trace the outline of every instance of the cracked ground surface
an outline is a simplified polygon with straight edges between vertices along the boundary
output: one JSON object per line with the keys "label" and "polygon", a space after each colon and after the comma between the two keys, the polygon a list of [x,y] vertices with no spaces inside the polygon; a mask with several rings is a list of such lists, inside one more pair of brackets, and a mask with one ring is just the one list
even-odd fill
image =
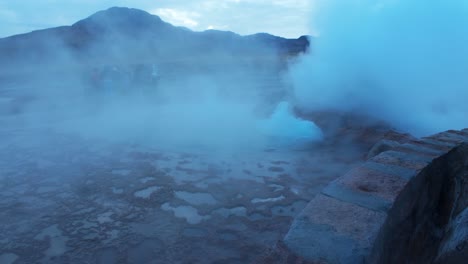
{"label": "cracked ground surface", "polygon": [[294,217],[323,186],[360,162],[358,155],[338,146],[317,145],[302,151],[271,149],[253,152],[219,153],[214,151],[164,150],[153,147],[97,141],[43,129],[40,137],[31,137],[29,130],[2,129],[0,153],[0,263],[250,263],[284,236]]}

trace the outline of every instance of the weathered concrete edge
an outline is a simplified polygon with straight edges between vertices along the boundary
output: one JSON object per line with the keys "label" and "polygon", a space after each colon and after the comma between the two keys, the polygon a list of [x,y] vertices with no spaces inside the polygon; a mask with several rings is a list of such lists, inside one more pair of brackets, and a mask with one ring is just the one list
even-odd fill
{"label": "weathered concrete edge", "polygon": [[[378,193],[370,193],[354,187],[362,183],[363,177],[358,178],[359,174],[350,175],[346,174],[333,182],[323,190],[322,194],[346,205],[334,208],[327,208],[311,201],[309,204],[293,223],[290,230],[284,239],[286,245],[296,254],[309,260],[324,263],[361,263],[370,261],[369,256],[374,250],[375,239],[380,235],[380,230],[385,222],[378,219],[379,214],[375,220],[369,219],[368,230],[360,230],[364,234],[347,233],[339,228],[338,221],[342,226],[343,222],[329,216],[352,216],[357,205],[364,210],[374,211],[385,215],[386,220],[388,211],[393,209],[394,204],[403,189],[430,164],[436,159],[446,154],[463,143],[468,143],[468,128],[460,131],[448,131],[402,145],[397,151],[392,150],[384,152],[371,159],[362,166],[375,171],[374,175],[378,175],[391,182],[398,178],[404,184],[393,193],[386,190],[386,200],[379,197]],[[332,241],[347,241],[347,250],[343,250],[339,247],[333,249],[325,242],[324,237]],[[346,224],[349,230],[358,225],[351,217]],[[364,237],[368,241],[363,240],[359,237]],[[367,179],[372,183],[373,178]],[[344,185],[343,182],[349,183]]]}
{"label": "weathered concrete edge", "polygon": [[[366,263],[433,263],[439,258],[438,264],[452,264],[463,263],[459,260],[466,258],[460,256],[468,256],[468,235],[463,235],[467,230],[460,221],[468,223],[463,214],[467,210],[468,200],[468,143],[462,142],[445,154],[436,159],[411,180],[399,194],[377,236],[371,254],[366,258]],[[447,261],[451,259],[459,261]]]}

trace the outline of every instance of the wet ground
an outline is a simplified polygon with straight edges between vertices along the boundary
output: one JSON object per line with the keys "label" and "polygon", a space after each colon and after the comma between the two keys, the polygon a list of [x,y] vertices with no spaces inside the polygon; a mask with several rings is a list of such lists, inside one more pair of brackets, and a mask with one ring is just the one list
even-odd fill
{"label": "wet ground", "polygon": [[0,263],[250,263],[283,237],[294,217],[322,187],[360,161],[357,153],[338,146],[318,145],[302,151],[272,149],[256,152],[217,153],[213,151],[169,151],[151,147],[127,144],[107,143],[54,132],[45,128],[41,133],[20,129],[16,130],[3,128],[1,132],[0,163]]}

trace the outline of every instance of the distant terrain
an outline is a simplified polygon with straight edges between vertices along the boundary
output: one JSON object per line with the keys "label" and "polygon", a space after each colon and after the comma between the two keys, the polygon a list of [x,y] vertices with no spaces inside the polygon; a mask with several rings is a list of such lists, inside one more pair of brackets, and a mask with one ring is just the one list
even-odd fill
{"label": "distant terrain", "polygon": [[[164,22],[158,17],[137,9],[115,7],[97,13],[72,25],[46,29],[0,39],[0,212],[0,263],[256,263],[260,264],[311,263],[365,263],[406,263],[407,258],[415,263],[457,263],[466,258],[467,208],[468,130],[450,131],[419,139],[394,128],[388,119],[381,120],[377,105],[391,99],[372,82],[374,75],[366,70],[361,56],[356,56],[359,63],[349,65],[345,53],[356,54],[342,48],[348,38],[338,38],[337,50],[326,54],[339,57],[336,63],[347,67],[327,67],[307,57],[322,55],[308,51],[310,38],[287,39],[265,33],[243,36],[230,32],[212,30],[196,32]],[[400,108],[404,98],[415,105],[403,114],[418,113],[418,97],[425,97],[431,90],[423,85],[424,93],[405,92],[391,109]],[[356,98],[354,91],[362,86],[374,110],[359,111],[363,102]],[[326,100],[336,101],[339,107],[316,104]],[[294,68],[304,75],[300,86]],[[358,72],[356,81],[342,80]],[[376,102],[369,91],[384,99]],[[313,51],[323,51],[316,41]],[[360,107],[347,107],[350,102]]]}
{"label": "distant terrain", "polygon": [[264,33],[242,36],[232,32],[209,30],[201,32],[195,32],[183,27],[177,27],[163,21],[159,17],[137,9],[114,7],[107,10],[98,12],[72,25],[35,31],[0,39],[0,57],[1,75],[26,70],[37,70],[38,64],[47,65],[51,68],[58,65],[62,69],[64,63],[71,67],[105,64],[140,63],[179,64],[203,66],[212,64],[241,63],[245,64],[266,62],[271,66],[271,60],[283,59],[305,52],[309,45],[308,37],[304,36],[294,39],[287,39]]}
{"label": "distant terrain", "polygon": [[[308,50],[309,42],[307,35],[294,39],[288,39],[264,33],[242,36],[232,32],[212,30],[197,32],[181,27],[174,26],[142,10],[119,7],[114,7],[97,13],[72,25],[35,31],[0,39],[0,112],[20,112],[26,105],[40,97],[57,100],[59,104],[65,102],[64,98],[73,97],[81,93],[103,91],[110,87],[115,91],[126,92],[140,90],[178,90],[184,95],[192,91],[198,92],[203,87],[215,87],[223,93],[242,90],[242,98],[262,97],[267,101],[276,102],[284,99],[288,92],[282,80],[282,73],[286,72],[289,62]],[[71,95],[73,89],[76,95]]]}

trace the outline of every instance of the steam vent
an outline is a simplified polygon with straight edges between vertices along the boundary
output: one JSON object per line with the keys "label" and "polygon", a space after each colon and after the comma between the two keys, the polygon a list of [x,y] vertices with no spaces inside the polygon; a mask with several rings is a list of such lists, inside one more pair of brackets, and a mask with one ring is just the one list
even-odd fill
{"label": "steam vent", "polygon": [[374,147],[374,157],[331,183],[311,201],[294,221],[284,240],[285,247],[308,263],[369,263],[464,263],[468,256],[468,129],[460,131],[448,131],[418,140],[408,138],[399,142],[383,141]]}
{"label": "steam vent", "polygon": [[[72,24],[0,38],[0,264],[398,264],[468,264],[468,150],[468,88],[468,45],[467,0],[451,1],[428,0],[412,1],[320,1],[334,6],[315,12],[322,27],[303,32],[295,18],[305,14],[308,1],[116,1],[141,5],[147,2],[162,18],[143,10],[114,6]],[[32,24],[47,25],[77,16],[80,12],[115,1],[22,1],[0,1],[0,33]],[[201,29],[245,27],[245,32],[279,29],[292,39],[260,32],[249,36],[215,29],[200,31],[164,21],[170,17]],[[211,22],[206,15],[213,15],[222,20]],[[15,7],[28,12],[16,15]],[[299,35],[320,32],[317,36]],[[298,13],[286,14],[294,8]]]}

